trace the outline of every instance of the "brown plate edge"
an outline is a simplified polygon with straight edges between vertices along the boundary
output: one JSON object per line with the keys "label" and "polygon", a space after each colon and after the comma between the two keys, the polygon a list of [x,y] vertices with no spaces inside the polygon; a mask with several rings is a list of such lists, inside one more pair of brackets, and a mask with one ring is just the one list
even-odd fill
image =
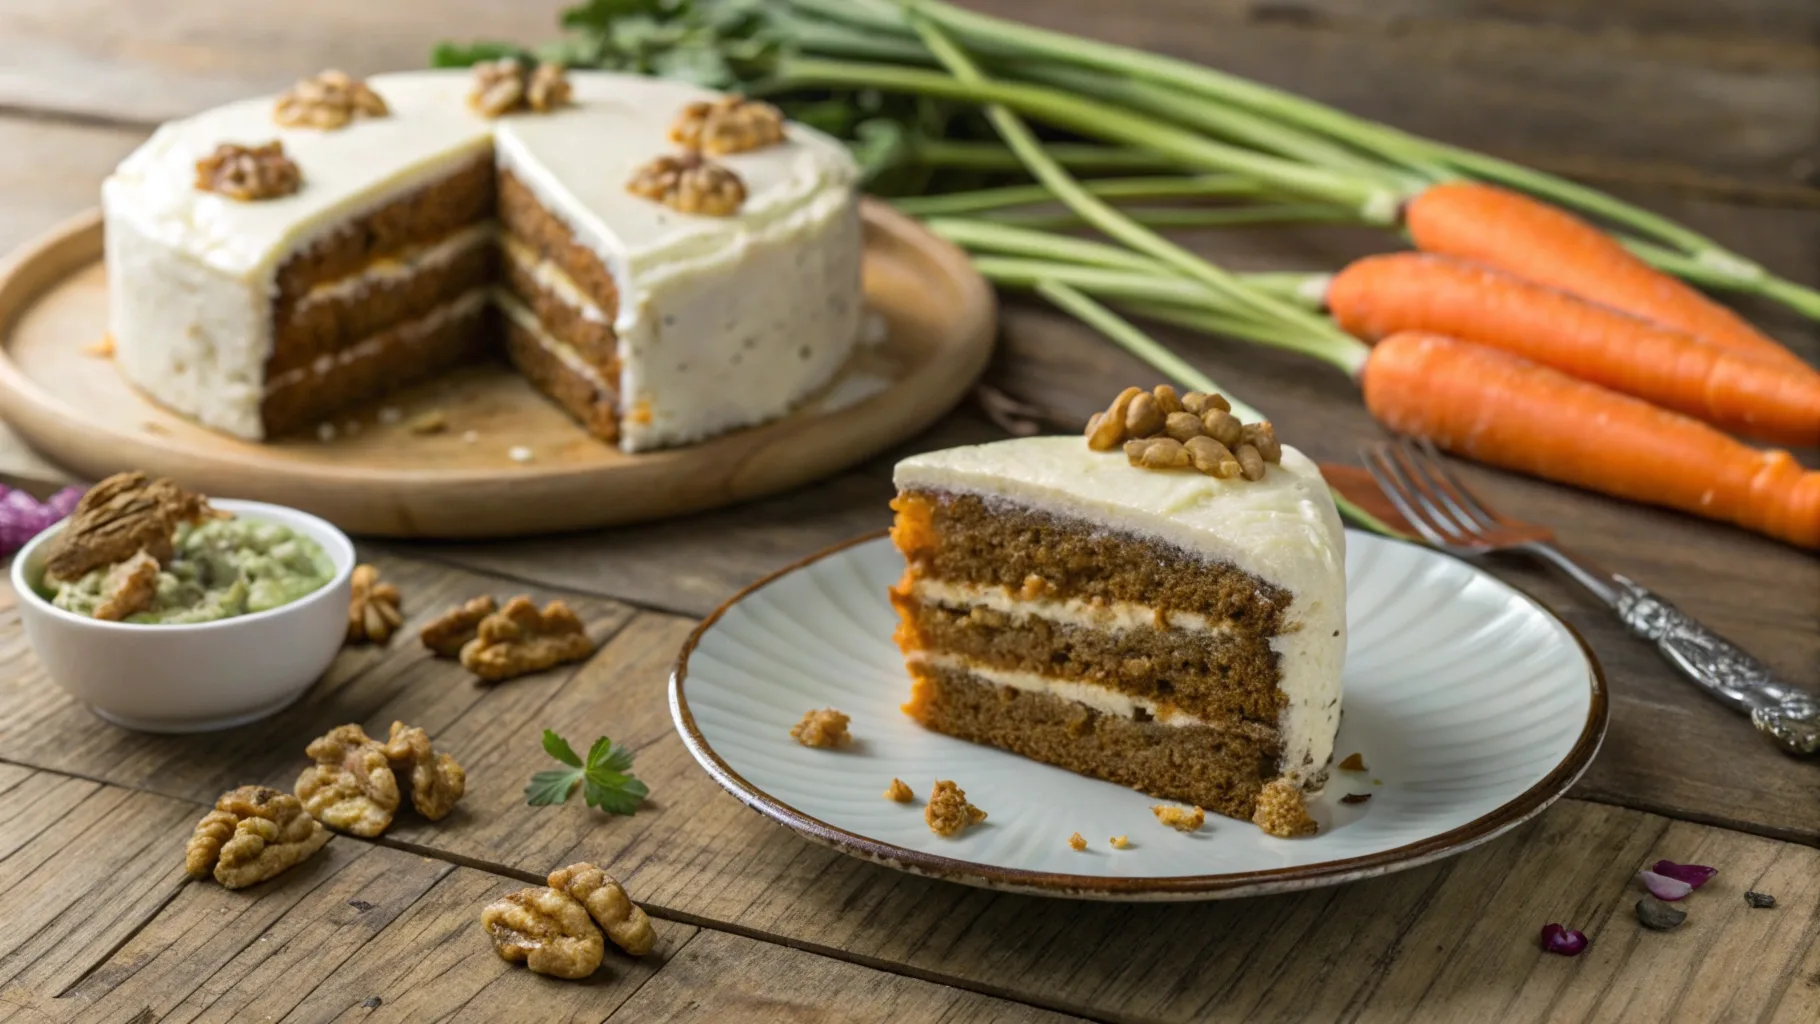
{"label": "brown plate edge", "polygon": [[[1581,633],[1520,587],[1498,580],[1562,626],[1580,647],[1589,667],[1591,692],[1587,719],[1576,742],[1564,758],[1537,783],[1485,815],[1443,833],[1385,851],[1313,865],[1224,874],[1138,878],[1112,878],[1000,868],[900,847],[835,827],[774,798],[745,780],[713,750],[697,727],[684,694],[689,657],[702,637],[736,604],[779,579],[845,550],[889,536],[889,529],[883,529],[848,539],[778,570],[745,587],[714,610],[690,633],[674,662],[668,690],[672,719],[687,749],[713,780],[751,809],[809,839],[849,855],[914,874],[993,890],[1081,899],[1132,902],[1212,900],[1285,893],[1369,878],[1417,867],[1471,850],[1529,821],[1560,799],[1587,770],[1602,744],[1609,724],[1608,686],[1600,663]],[[1385,541],[1432,549],[1395,538],[1379,537]]]}

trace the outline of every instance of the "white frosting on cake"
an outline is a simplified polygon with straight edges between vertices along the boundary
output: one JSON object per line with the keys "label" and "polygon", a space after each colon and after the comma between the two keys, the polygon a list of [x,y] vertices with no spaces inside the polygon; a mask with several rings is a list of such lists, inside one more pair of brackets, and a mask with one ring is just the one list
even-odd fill
{"label": "white frosting on cake", "polygon": [[1140,709],[1158,723],[1173,727],[1206,726],[1206,722],[1198,717],[1104,686],[1023,671],[1001,669],[976,663],[958,655],[918,652],[910,656],[910,660],[924,662],[937,667],[959,669],[995,684],[1029,692],[1042,693],[1087,705],[1107,714],[1132,719]]}
{"label": "white frosting on cake", "polygon": [[[245,100],[165,125],[122,163],[103,186],[110,285],[110,324],[122,373],[154,398],[210,427],[258,440],[264,365],[271,352],[275,274],[288,258],[350,220],[441,178],[491,149],[609,270],[618,289],[623,446],[633,450],[689,441],[779,415],[831,378],[851,350],[860,329],[860,234],[853,163],[839,142],[792,124],[784,144],[717,159],[739,173],[750,195],[733,217],[689,216],[624,191],[634,168],[674,148],[666,130],[686,103],[715,95],[686,84],[626,75],[572,71],[575,103],[548,114],[520,113],[489,121],[468,110],[471,73],[459,70],[383,74],[367,80],[392,111],[333,131],[279,127],[272,119],[274,96]],[[194,188],[195,163],[225,141],[253,145],[278,139],[302,173],[302,188],[291,196],[244,203]]]}
{"label": "white frosting on cake", "polygon": [[1287,703],[1278,724],[1284,747],[1283,772],[1300,779],[1318,778],[1330,758],[1340,709],[1340,681],[1345,649],[1344,532],[1334,502],[1315,464],[1296,449],[1284,445],[1281,465],[1269,465],[1264,480],[1220,479],[1189,471],[1153,471],[1131,467],[1122,452],[1094,452],[1078,436],[1024,438],[921,454],[898,462],[894,479],[899,489],[976,494],[1097,524],[1109,530],[1152,538],[1210,562],[1228,564],[1292,594],[1280,634],[1272,639]]}

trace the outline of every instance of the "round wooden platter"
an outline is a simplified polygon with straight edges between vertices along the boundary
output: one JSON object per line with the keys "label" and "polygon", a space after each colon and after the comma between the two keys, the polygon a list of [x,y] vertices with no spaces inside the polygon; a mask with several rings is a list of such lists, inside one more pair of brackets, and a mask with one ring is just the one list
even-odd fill
{"label": "round wooden platter", "polygon": [[[885,329],[872,331],[829,387],[785,418],[688,447],[630,455],[596,441],[502,364],[471,366],[335,416],[333,437],[290,437],[255,445],[206,430],[154,404],[127,384],[101,349],[108,324],[102,217],[94,211],[64,224],[0,264],[0,414],[32,447],[78,474],[93,479],[130,468],[165,476],[204,493],[284,504],[318,514],[354,534],[422,538],[501,537],[616,525],[684,514],[766,495],[830,475],[921,431],[960,400],[988,362],[995,326],[993,293],[957,249],[881,203],[865,201],[865,300]],[[438,434],[413,433],[414,418],[440,410],[448,426]],[[529,461],[513,460],[514,448],[529,449]]]}

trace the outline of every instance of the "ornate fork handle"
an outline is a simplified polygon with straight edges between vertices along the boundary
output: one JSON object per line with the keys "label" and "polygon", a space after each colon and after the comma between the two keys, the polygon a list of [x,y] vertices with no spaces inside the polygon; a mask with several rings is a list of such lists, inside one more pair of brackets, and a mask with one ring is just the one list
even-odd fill
{"label": "ornate fork handle", "polygon": [[1820,699],[1777,680],[1767,666],[1646,589],[1621,576],[1613,576],[1617,591],[1615,606],[1622,621],[1637,635],[1653,641],[1664,658],[1690,679],[1726,703],[1748,714],[1757,728],[1781,748],[1793,754],[1812,754],[1820,750]]}

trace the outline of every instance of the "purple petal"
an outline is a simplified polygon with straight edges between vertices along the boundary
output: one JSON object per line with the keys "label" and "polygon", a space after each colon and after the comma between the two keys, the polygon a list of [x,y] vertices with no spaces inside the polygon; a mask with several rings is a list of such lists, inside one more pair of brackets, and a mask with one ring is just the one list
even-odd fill
{"label": "purple petal", "polygon": [[1559,924],[1550,923],[1543,927],[1541,933],[1541,945],[1544,951],[1570,957],[1579,955],[1588,946],[1588,939],[1583,932],[1567,929]]}
{"label": "purple petal", "polygon": [[11,554],[39,533],[68,516],[83,493],[81,488],[70,487],[60,490],[45,502],[40,502],[25,492],[0,485],[0,556]]}
{"label": "purple petal", "polygon": [[1692,889],[1697,889],[1717,874],[1717,868],[1690,864],[1686,865],[1660,859],[1650,870],[1656,875],[1665,876],[1686,883]]}
{"label": "purple petal", "polygon": [[1694,886],[1688,882],[1649,870],[1643,870],[1638,873],[1637,878],[1642,882],[1652,895],[1661,900],[1673,902],[1686,898],[1693,890]]}

